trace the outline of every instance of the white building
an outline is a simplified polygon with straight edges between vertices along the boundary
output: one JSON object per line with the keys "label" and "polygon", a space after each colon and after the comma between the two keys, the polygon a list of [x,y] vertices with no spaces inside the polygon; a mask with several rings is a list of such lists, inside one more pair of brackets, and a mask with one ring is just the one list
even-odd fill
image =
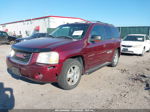
{"label": "white building", "polygon": [[42,17],[30,19],[18,21],[8,23],[0,24],[0,29],[1,31],[5,31],[9,33],[11,35],[22,35],[20,36],[25,37],[30,35],[34,32],[36,31],[41,32],[47,32],[48,29],[52,29],[58,27],[60,25],[68,23],[82,22],[82,23],[86,22],[90,22],[85,20],[84,19],[72,17],[55,16],[45,16],[43,17]]}

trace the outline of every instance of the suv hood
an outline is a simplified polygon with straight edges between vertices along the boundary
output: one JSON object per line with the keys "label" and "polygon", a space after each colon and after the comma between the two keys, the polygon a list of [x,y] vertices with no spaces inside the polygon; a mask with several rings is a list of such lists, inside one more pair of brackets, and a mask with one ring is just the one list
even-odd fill
{"label": "suv hood", "polygon": [[56,38],[40,38],[36,39],[33,39],[29,41],[24,41],[13,45],[12,48],[13,49],[20,51],[33,52],[46,52],[50,51],[50,50],[63,45],[66,44],[74,42],[74,41],[70,39]]}
{"label": "suv hood", "polygon": [[144,42],[140,42],[130,41],[123,41],[122,40],[121,45],[123,45],[136,46],[140,46],[141,45],[142,46]]}

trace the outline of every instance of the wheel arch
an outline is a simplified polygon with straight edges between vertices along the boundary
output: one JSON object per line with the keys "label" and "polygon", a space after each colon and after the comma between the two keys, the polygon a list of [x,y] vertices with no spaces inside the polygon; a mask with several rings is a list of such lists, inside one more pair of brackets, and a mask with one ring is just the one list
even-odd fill
{"label": "wheel arch", "polygon": [[76,56],[68,57],[72,59],[77,59],[82,65],[83,66],[82,75],[84,73],[85,67],[85,61],[83,56],[82,55],[78,55]]}

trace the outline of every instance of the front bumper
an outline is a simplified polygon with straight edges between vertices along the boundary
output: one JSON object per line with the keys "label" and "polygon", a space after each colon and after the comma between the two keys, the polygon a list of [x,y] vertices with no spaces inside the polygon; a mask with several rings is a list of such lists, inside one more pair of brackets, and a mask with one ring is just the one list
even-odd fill
{"label": "front bumper", "polygon": [[137,55],[142,54],[143,50],[142,48],[130,47],[121,47],[121,53],[134,54],[139,54]]}
{"label": "front bumper", "polygon": [[[39,82],[45,82],[43,83],[50,82],[57,82],[57,77],[60,73],[61,72],[62,64],[52,65],[39,64],[35,63],[30,64],[26,65],[19,64],[14,62],[9,58],[11,57],[7,57],[7,61],[6,59],[8,71],[9,73],[13,73],[12,70],[12,68],[17,68],[19,71],[19,75],[21,77],[23,76],[24,77],[31,80]],[[14,74],[14,75],[18,75],[18,74]]]}

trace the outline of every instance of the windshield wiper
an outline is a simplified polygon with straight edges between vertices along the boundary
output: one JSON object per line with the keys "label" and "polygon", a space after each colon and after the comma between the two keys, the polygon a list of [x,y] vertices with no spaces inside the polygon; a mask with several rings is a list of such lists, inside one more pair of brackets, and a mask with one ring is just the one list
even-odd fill
{"label": "windshield wiper", "polygon": [[60,36],[58,37],[55,38],[65,38],[74,39],[70,36]]}

